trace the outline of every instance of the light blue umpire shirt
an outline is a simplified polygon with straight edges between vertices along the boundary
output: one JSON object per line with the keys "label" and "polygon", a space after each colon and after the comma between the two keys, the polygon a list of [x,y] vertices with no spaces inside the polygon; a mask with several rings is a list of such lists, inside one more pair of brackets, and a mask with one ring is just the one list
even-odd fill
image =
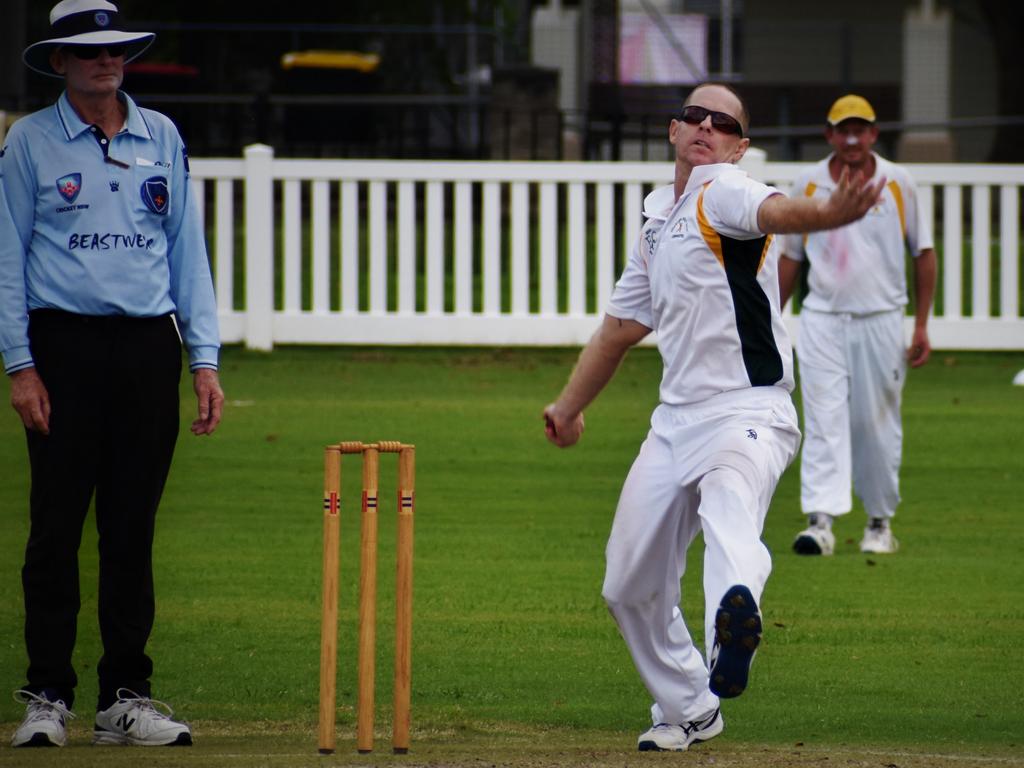
{"label": "light blue umpire shirt", "polygon": [[107,142],[78,116],[64,92],[55,105],[22,118],[13,125],[0,152],[0,349],[7,374],[33,365],[27,333],[29,310],[50,308],[86,315],[159,316],[173,312],[189,356],[190,370],[218,367],[219,333],[215,300],[201,221],[190,188],[187,153],[175,125],[163,114],[139,107],[123,92],[118,94],[128,108],[125,127]]}

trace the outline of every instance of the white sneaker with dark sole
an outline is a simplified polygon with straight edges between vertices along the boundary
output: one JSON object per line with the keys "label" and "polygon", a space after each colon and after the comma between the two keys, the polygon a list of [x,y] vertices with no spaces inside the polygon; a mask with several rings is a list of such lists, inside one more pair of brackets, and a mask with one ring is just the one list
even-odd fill
{"label": "white sneaker with dark sole", "polygon": [[821,555],[828,556],[834,554],[835,537],[830,529],[812,525],[797,535],[792,546],[795,553],[803,555]]}
{"label": "white sneaker with dark sole", "polygon": [[173,712],[168,705],[125,689],[118,689],[118,700],[108,708],[96,713],[93,745],[176,746],[192,746],[192,736],[189,726],[171,719]]}
{"label": "white sneaker with dark sole", "polygon": [[895,554],[899,548],[899,541],[893,536],[891,528],[887,526],[883,527],[879,524],[873,523],[866,528],[860,546],[861,553],[880,554]]}
{"label": "white sneaker with dark sole", "polygon": [[14,693],[14,700],[27,706],[24,719],[15,732],[11,742],[13,747],[64,747],[67,741],[66,720],[75,717],[67,708],[62,700],[51,701],[44,696],[35,694],[25,690],[19,690]]}
{"label": "white sneaker with dark sole", "polygon": [[706,741],[720,734],[724,728],[724,722],[719,708],[717,708],[702,719],[678,725],[665,723],[657,724],[640,736],[638,742],[638,751],[686,751],[691,744]]}

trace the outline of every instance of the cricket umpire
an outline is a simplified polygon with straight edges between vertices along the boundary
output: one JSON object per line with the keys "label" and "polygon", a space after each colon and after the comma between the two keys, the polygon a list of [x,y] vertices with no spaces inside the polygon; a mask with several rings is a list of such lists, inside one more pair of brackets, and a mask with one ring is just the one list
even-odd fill
{"label": "cricket umpire", "polygon": [[72,660],[80,601],[77,556],[86,515],[93,495],[99,536],[99,622],[104,652],[98,663],[99,692],[93,740],[96,744],[191,745],[190,727],[172,719],[170,709],[150,699],[153,665],[145,650],[154,619],[152,552],[155,516],[170,466],[179,427],[179,388],[184,340],[198,400],[198,416],[190,428],[197,435],[210,435],[220,422],[223,398],[217,375],[219,340],[214,294],[200,220],[190,189],[187,153],[175,127],[166,116],[137,106],[121,89],[124,66],[153,42],[153,33],[127,31],[116,6],[104,0],[63,0],[50,11],[50,38],[29,46],[22,55],[29,68],[64,80],[65,89],[55,104],[15,122],[0,153],[0,351],[10,380],[12,405],[25,425],[31,470],[30,529],[22,574],[28,659],[27,682],[17,693],[27,712],[11,743],[15,746],[63,746],[77,679]]}

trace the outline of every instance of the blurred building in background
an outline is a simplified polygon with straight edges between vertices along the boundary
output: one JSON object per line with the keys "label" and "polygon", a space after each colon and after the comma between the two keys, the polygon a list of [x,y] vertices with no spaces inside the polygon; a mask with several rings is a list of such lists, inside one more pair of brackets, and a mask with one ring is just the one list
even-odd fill
{"label": "blurred building in background", "polygon": [[[820,134],[828,106],[840,94],[855,90],[871,100],[879,113],[882,152],[901,161],[1024,162],[1024,149],[1015,137],[1024,124],[1024,66],[1016,52],[1018,32],[1024,27],[1024,4],[987,0],[862,0],[858,3],[829,4],[811,0],[431,0],[413,4],[390,0],[266,7],[214,0],[201,4],[155,4],[138,0],[122,0],[119,5],[135,27],[158,32],[157,42],[142,60],[129,66],[125,87],[139,101],[174,117],[196,156],[236,155],[250,142],[270,143],[279,156],[431,158],[600,159],[667,159],[667,124],[694,83],[708,79],[732,82],[746,95],[752,111],[754,142],[776,160],[818,158],[828,150]],[[53,102],[61,83],[30,73],[19,61],[26,44],[47,37],[50,0],[4,0],[4,23],[0,28],[0,109],[10,118]]]}

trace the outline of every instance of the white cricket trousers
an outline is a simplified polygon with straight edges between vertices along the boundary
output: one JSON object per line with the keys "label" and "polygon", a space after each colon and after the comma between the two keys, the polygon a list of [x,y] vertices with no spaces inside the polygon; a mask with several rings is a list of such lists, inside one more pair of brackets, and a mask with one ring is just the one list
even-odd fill
{"label": "white cricket trousers", "polygon": [[805,309],[801,313],[797,350],[803,405],[805,434],[801,462],[801,508],[806,513],[826,513],[837,517],[852,510],[851,486],[861,500],[869,517],[892,518],[899,503],[899,474],[902,447],[901,398],[907,367],[903,337],[903,310],[894,310],[864,315],[825,313]]}
{"label": "white cricket trousers", "polygon": [[717,707],[719,699],[709,689],[709,668],[693,642],[680,610],[681,581],[686,565],[686,551],[700,530],[704,534],[705,651],[709,654],[714,640],[714,614],[727,588],[744,583],[759,602],[771,567],[771,556],[760,538],[769,503],[780,476],[795,456],[801,442],[796,413],[788,392],[778,387],[760,387],[720,394],[694,406],[660,406],[653,412],[650,431],[625,481],[606,548],[606,574],[602,593],[617,623],[644,684],[654,700],[652,722],[685,723]]}

